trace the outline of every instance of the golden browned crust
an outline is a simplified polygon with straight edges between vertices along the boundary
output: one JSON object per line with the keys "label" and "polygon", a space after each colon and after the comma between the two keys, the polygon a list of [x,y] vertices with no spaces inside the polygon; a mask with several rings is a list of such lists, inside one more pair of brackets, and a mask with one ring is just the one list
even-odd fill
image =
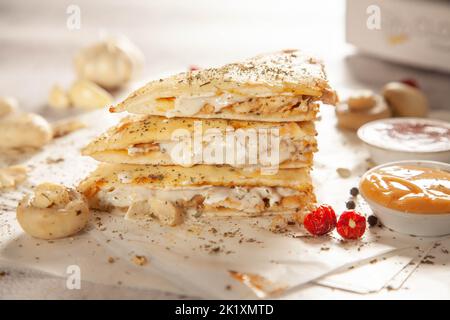
{"label": "golden browned crust", "polygon": [[[173,188],[207,186],[214,186],[233,187],[237,186],[250,187],[258,187],[262,186],[273,187],[284,187],[306,192],[312,192],[312,185],[309,173],[309,168],[285,169],[281,169],[274,175],[263,175],[256,171],[252,171],[224,166],[217,166],[199,165],[187,168],[176,166],[127,165],[117,164],[100,164],[96,171],[90,174],[88,178],[81,182],[78,188],[88,199],[94,195],[103,188],[112,188],[120,185],[143,186],[150,188]],[[126,182],[119,178],[122,176],[127,176]]]}
{"label": "golden browned crust", "polygon": [[[156,150],[130,156],[126,150],[108,150],[104,151],[99,151],[92,154],[90,156],[98,161],[107,163],[124,164],[148,165],[163,166],[168,166],[179,165],[173,161],[173,160],[169,154]],[[302,159],[289,159],[282,162],[278,165],[280,169],[311,167],[313,163],[313,152],[309,152],[301,155]],[[244,165],[241,167],[252,168],[260,170],[263,166],[257,164],[253,166],[249,165]],[[202,164],[205,162],[201,162],[198,164]],[[234,167],[240,167],[239,165]]]}
{"label": "golden browned crust", "polygon": [[[183,96],[200,96],[213,93],[219,95],[223,93],[233,94],[250,98],[286,96],[309,96],[317,100],[325,99],[327,103],[333,103],[336,98],[328,84],[323,64],[314,58],[296,50],[285,50],[279,52],[257,56],[242,62],[228,64],[222,67],[205,69],[182,73],[168,78],[153,81],[132,93],[127,99],[110,109],[113,112],[121,112],[126,110],[135,113],[145,113],[161,115],[167,106],[171,104],[176,97]],[[164,110],[158,110],[157,106],[162,106]],[[208,115],[199,113],[204,117]]]}
{"label": "golden browned crust", "polygon": [[[164,142],[172,141],[172,133],[176,130],[182,129],[192,133],[195,125],[200,120],[192,118],[178,118],[168,119],[158,116],[132,116],[124,119],[116,126],[111,128],[106,132],[98,137],[82,150],[83,155],[93,155],[97,152],[109,150],[123,150],[134,145],[145,143]],[[219,130],[225,134],[227,128],[232,128],[233,130],[244,129],[257,129],[279,128],[280,138],[288,138],[294,140],[304,140],[310,144],[315,144],[316,131],[313,122],[292,122],[282,123],[266,122],[244,121],[217,119],[208,119],[206,120],[201,120],[201,126],[204,134],[209,129]]]}

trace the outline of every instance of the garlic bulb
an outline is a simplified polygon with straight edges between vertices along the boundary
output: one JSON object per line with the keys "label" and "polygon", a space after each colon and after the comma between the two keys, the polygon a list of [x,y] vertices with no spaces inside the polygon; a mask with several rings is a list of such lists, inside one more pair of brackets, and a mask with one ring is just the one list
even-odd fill
{"label": "garlic bulb", "polygon": [[429,106],[427,98],[421,90],[406,84],[398,82],[390,82],[383,87],[383,95],[393,112],[395,116],[404,117],[427,117]]}
{"label": "garlic bulb", "polygon": [[136,73],[143,61],[142,54],[132,43],[125,39],[111,39],[99,42],[83,49],[75,56],[75,68],[79,78],[89,80],[97,84],[106,89],[110,90],[118,88],[129,82]]}

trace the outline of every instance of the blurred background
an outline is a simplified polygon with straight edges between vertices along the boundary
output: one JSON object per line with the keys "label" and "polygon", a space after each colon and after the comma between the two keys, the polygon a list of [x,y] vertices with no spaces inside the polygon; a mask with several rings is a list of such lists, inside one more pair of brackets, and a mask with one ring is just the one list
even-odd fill
{"label": "blurred background", "polygon": [[[395,30],[386,41],[380,39],[386,35],[385,30],[376,30],[378,35],[371,39],[366,25],[368,5],[384,1],[357,1],[331,0],[310,1],[288,0],[228,0],[219,1],[197,0],[190,1],[164,0],[145,1],[131,0],[124,1],[54,0],[1,0],[0,5],[0,95],[15,96],[23,109],[37,111],[45,106],[49,90],[55,82],[67,87],[74,79],[73,57],[81,48],[109,35],[128,37],[145,55],[145,65],[137,80],[144,81],[175,72],[184,71],[191,65],[203,67],[218,65],[265,52],[288,48],[300,48],[313,53],[325,60],[328,74],[333,86],[340,91],[367,87],[377,91],[388,81],[414,77],[428,96],[432,109],[450,109],[450,39],[450,20],[449,1],[402,0],[386,1],[395,5],[381,10],[382,24],[384,13],[389,19],[390,31]],[[412,16],[412,12],[420,12],[429,17],[437,17],[425,11],[422,6],[432,4],[443,17],[437,26],[425,25],[433,34],[425,33],[423,26],[416,30],[402,26],[402,19]],[[73,12],[67,9],[72,5],[79,9],[81,25],[77,28],[68,28],[68,20]],[[419,32],[421,42],[409,47],[407,43],[414,35],[415,31]],[[438,58],[434,59],[433,52],[420,53],[426,46],[437,52]],[[389,58],[390,47],[399,49],[394,58]],[[415,63],[410,60],[435,61],[439,63]],[[402,7],[395,7],[397,2],[403,3]],[[385,41],[386,47],[376,41]],[[414,54],[416,59],[406,59]],[[129,92],[130,88],[123,88],[124,92]],[[441,58],[446,53],[447,60]],[[349,34],[349,28],[355,32]]]}

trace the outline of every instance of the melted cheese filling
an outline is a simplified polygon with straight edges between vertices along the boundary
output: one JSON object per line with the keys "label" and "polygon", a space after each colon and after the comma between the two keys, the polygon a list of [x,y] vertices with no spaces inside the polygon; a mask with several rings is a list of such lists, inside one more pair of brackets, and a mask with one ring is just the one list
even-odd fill
{"label": "melted cheese filling", "polygon": [[[278,164],[282,163],[288,160],[306,160],[304,154],[315,151],[315,148],[311,145],[305,145],[305,141],[301,141],[288,139],[281,139],[278,149]],[[247,146],[240,144],[241,139],[237,139],[236,144],[238,148],[246,148],[244,152],[235,152],[235,159],[231,159],[228,157],[224,157],[224,163],[219,163],[211,162],[206,159],[202,162],[195,162],[191,165],[202,163],[213,164],[225,164],[237,167],[241,167],[246,166],[247,162],[245,158],[250,152],[248,144]],[[155,147],[134,145],[127,148],[127,152],[129,156],[139,156],[155,150]],[[170,155],[175,146],[183,142],[171,141],[161,142],[160,141],[158,150],[162,153]],[[204,150],[216,148],[215,141],[213,140],[208,142],[204,142],[203,145]],[[225,151],[227,146],[225,141],[222,141],[222,145],[218,147]],[[268,144],[268,149],[267,154],[272,154],[273,150],[271,144]]]}
{"label": "melted cheese filling", "polygon": [[[213,106],[213,111],[210,113],[218,113],[224,108],[234,104],[246,101],[250,99],[249,96],[240,95],[228,93],[223,93],[219,95],[213,93],[197,96],[180,96],[175,98],[173,109],[166,111],[166,117],[183,116],[192,116],[200,112],[201,109],[207,105]],[[265,98],[273,96],[272,95],[271,91],[266,93],[261,93],[252,95],[251,98]],[[279,96],[293,96],[292,93],[283,93]]]}
{"label": "melted cheese filling", "polygon": [[210,96],[182,96],[175,98],[174,109],[167,111],[166,115],[169,117],[177,115],[190,116],[197,114],[206,104],[211,105],[214,109],[214,113],[218,112],[222,109],[232,104],[244,101],[249,99],[247,97],[235,95],[225,93],[218,96],[214,94]]}

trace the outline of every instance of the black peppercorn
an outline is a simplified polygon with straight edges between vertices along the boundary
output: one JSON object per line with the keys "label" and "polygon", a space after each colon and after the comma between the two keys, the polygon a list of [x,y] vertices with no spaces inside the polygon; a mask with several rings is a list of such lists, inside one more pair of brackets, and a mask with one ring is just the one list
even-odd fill
{"label": "black peppercorn", "polygon": [[372,215],[370,216],[369,216],[367,220],[370,227],[376,226],[378,223],[378,218],[376,216]]}
{"label": "black peppercorn", "polygon": [[359,194],[359,189],[356,187],[354,187],[350,189],[350,194],[355,197]]}
{"label": "black peppercorn", "polygon": [[352,200],[350,200],[346,202],[346,208],[352,210],[350,209],[355,209],[356,205],[354,201]]}

